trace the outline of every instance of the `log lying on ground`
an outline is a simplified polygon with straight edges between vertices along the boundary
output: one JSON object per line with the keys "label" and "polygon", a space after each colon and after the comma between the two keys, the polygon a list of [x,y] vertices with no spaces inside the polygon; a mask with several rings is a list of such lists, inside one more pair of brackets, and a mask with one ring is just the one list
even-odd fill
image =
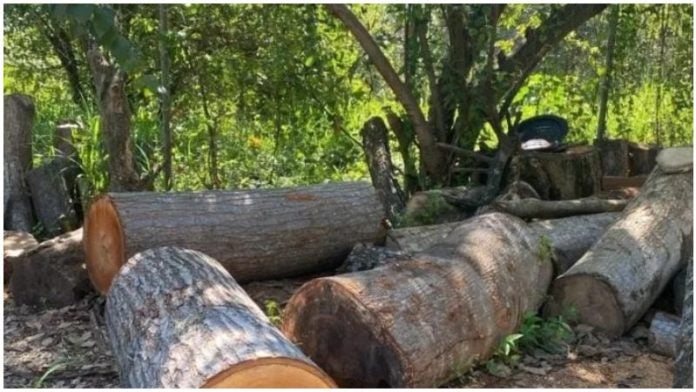
{"label": "log lying on ground", "polygon": [[259,308],[221,265],[213,259],[197,251],[173,247],[162,247],[138,253],[128,261],[114,281],[107,297],[105,319],[113,353],[119,367],[122,387],[147,388],[187,388],[210,387],[242,388],[249,387],[288,387],[301,388],[334,386],[333,381],[274,327]]}
{"label": "log lying on ground", "polygon": [[315,279],[302,286],[292,297],[284,311],[284,332],[342,387],[433,387],[443,384],[478,361],[490,356],[501,338],[517,329],[524,312],[536,309],[542,302],[551,277],[551,263],[538,257],[537,246],[532,233],[523,221],[505,214],[493,213],[470,219],[458,227],[444,240],[411,258],[368,271]]}
{"label": "log lying on ground", "polygon": [[71,193],[71,189],[67,178],[71,177],[74,184],[74,175],[67,173],[73,170],[74,166],[69,159],[62,157],[56,157],[48,163],[30,171],[27,175],[27,181],[32,197],[32,203],[38,219],[42,224],[45,233],[49,238],[80,227]]}
{"label": "log lying on ground", "polygon": [[[557,219],[530,222],[529,226],[538,238],[547,237],[551,250],[555,273],[560,274],[569,269],[603,234],[608,227],[616,221],[620,213],[602,213],[598,214],[581,215]],[[422,251],[442,240],[464,222],[455,222],[437,225],[421,226],[389,230],[387,234],[386,247],[393,252],[414,253]],[[378,261],[377,264],[385,264]],[[391,261],[393,257],[386,260]]]}
{"label": "log lying on ground", "polygon": [[95,286],[103,293],[107,291],[111,281],[127,258],[138,252],[153,247],[173,245],[186,247],[204,252],[215,258],[241,282],[294,276],[311,272],[336,268],[348,254],[356,242],[382,243],[386,230],[383,225],[384,211],[373,187],[367,183],[335,183],[315,186],[261,190],[164,193],[145,192],[131,193],[110,193],[95,200],[91,205],[85,224],[85,249],[90,277]]}
{"label": "log lying on ground", "polygon": [[13,271],[10,281],[10,290],[16,303],[42,307],[60,307],[72,305],[93,291],[88,278],[84,263],[84,255],[82,247],[82,228],[44,242],[11,260]]}
{"label": "log lying on ground", "polygon": [[688,263],[686,278],[686,286],[683,309],[680,327],[680,334],[678,344],[678,351],[675,363],[674,381],[673,386],[676,388],[693,388],[693,291],[693,257]]}
{"label": "log lying on ground", "polygon": [[563,200],[553,201],[533,199],[532,198],[510,201],[495,201],[491,206],[498,211],[507,213],[525,219],[550,219],[585,214],[593,214],[605,212],[615,212],[622,211],[630,200],[620,199],[610,200],[591,197],[572,200]]}
{"label": "log lying on ground", "polygon": [[[691,231],[693,223],[692,186],[691,173],[667,174],[658,166],[649,177],[638,196],[625,209],[621,217],[585,255],[569,270],[555,281],[547,311],[552,314],[558,314],[571,307],[576,309],[582,323],[594,326],[610,335],[619,336],[633,325],[646,311],[664,288],[680,266],[681,255],[679,251],[686,234]],[[669,154],[671,149],[666,149],[659,154]]]}
{"label": "log lying on ground", "polygon": [[33,221],[31,205],[29,194],[25,181],[25,176],[32,166],[32,155],[31,132],[34,120],[35,112],[34,104],[29,96],[18,94],[4,96],[4,159],[3,163],[4,171],[3,186],[4,192],[4,229],[29,232],[33,229]]}
{"label": "log lying on ground", "polygon": [[677,341],[679,334],[680,319],[677,316],[663,312],[657,312],[652,320],[649,332],[649,337],[648,339],[651,350],[659,354],[670,357],[675,357],[677,349]]}
{"label": "log lying on ground", "polygon": [[4,265],[4,283],[7,283],[12,273],[12,259],[16,258],[26,251],[38,245],[38,243],[34,237],[30,233],[14,231],[4,231],[3,251]]}

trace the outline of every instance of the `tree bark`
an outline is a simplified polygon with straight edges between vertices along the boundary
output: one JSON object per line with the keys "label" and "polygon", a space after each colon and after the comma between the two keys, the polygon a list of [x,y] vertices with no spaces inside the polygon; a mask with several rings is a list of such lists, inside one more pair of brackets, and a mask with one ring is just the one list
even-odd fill
{"label": "tree bark", "polygon": [[167,43],[168,25],[166,12],[167,10],[167,5],[159,4],[159,31],[160,35],[159,40],[160,63],[161,79],[160,105],[161,117],[161,128],[163,141],[162,150],[164,163],[163,164],[163,170],[165,186],[165,190],[170,190],[172,186],[172,138],[170,126],[170,75],[169,58],[167,50]]}
{"label": "tree bark", "polygon": [[595,145],[599,152],[601,161],[602,176],[619,176],[626,177],[631,175],[629,157],[629,151],[628,142],[624,140],[613,140],[605,139],[601,141],[595,141]]}
{"label": "tree bark", "polygon": [[632,176],[648,175],[654,168],[656,164],[656,158],[660,150],[660,146],[640,144],[640,143],[629,142],[628,145],[629,160],[630,172]]}
{"label": "tree bark", "polygon": [[397,217],[405,207],[405,198],[402,190],[399,184],[393,176],[394,170],[392,163],[386,126],[380,117],[374,117],[366,122],[362,130],[363,147],[372,182],[383,205],[388,219],[392,222],[396,221]]}
{"label": "tree bark", "polygon": [[628,177],[614,176],[602,176],[602,190],[608,191],[611,190],[617,190],[625,188],[640,188],[644,184],[647,179],[647,175],[639,175],[635,176]]}
{"label": "tree bark", "polygon": [[680,327],[680,334],[678,344],[678,353],[675,361],[674,382],[673,386],[676,388],[693,388],[693,255],[688,263],[686,278],[686,287],[684,299],[684,305]]}
{"label": "tree bark", "polygon": [[222,266],[213,259],[200,252],[176,247],[161,247],[147,250],[132,257],[115,280],[107,298],[105,315],[107,331],[120,372],[122,388],[188,388],[211,387],[241,388],[250,387],[288,387],[301,388],[333,386],[333,382],[296,347],[271,325],[269,320]]}
{"label": "tree bark", "polygon": [[692,230],[692,182],[691,173],[675,174],[666,174],[658,167],[652,173],[643,187],[641,194],[629,203],[619,220],[609,228],[602,238],[569,270],[555,280],[548,312],[552,314],[558,314],[569,308],[576,308],[580,322],[594,326],[610,335],[619,336],[633,325],[645,312],[659,295],[680,266],[681,254],[674,249],[680,249],[685,235]]}
{"label": "tree bark", "polygon": [[68,172],[75,168],[67,158],[57,157],[41,167],[31,170],[27,175],[27,181],[32,197],[32,204],[38,220],[42,225],[45,234],[49,239],[62,233],[76,229],[80,223],[78,219],[71,193],[71,184],[66,180],[72,177],[72,186],[76,177]]}
{"label": "tree bark", "polygon": [[677,349],[677,342],[679,335],[680,318],[674,315],[662,312],[657,312],[652,320],[649,332],[649,337],[648,339],[651,350],[659,354],[669,357],[675,357]]}
{"label": "tree bark", "polygon": [[373,270],[311,280],[297,291],[285,309],[283,331],[343,387],[433,387],[441,385],[492,354],[501,338],[517,329],[525,311],[535,310],[542,302],[551,277],[551,262],[538,258],[536,245],[525,223],[517,218],[500,214],[488,214],[469,220],[456,229],[443,241],[410,259],[397,262]]}
{"label": "tree bark", "polygon": [[12,259],[19,257],[21,254],[39,244],[34,237],[29,233],[14,231],[10,231],[4,230],[3,253],[3,259],[4,263],[3,274],[3,282],[7,284],[12,274]]}
{"label": "tree bark", "polygon": [[305,187],[235,191],[183,192],[171,193],[112,193],[96,199],[90,208],[85,224],[87,265],[93,283],[103,293],[107,291],[111,281],[127,258],[143,250],[159,246],[183,246],[204,252],[216,258],[239,282],[288,277],[337,267],[348,254],[355,243],[362,241],[380,243],[384,240],[385,230],[383,225],[384,211],[373,187],[366,183],[335,183]]}
{"label": "tree bark", "polygon": [[591,197],[582,199],[568,200],[559,200],[553,201],[533,199],[531,198],[512,201],[497,201],[492,203],[492,207],[496,210],[510,214],[525,219],[551,219],[584,214],[593,214],[605,212],[618,212],[623,210],[630,201],[624,199],[608,200]]}
{"label": "tree bark", "polygon": [[31,232],[33,228],[33,221],[31,203],[25,180],[26,173],[32,168],[32,152],[31,135],[35,114],[34,104],[29,96],[18,94],[4,96],[4,188],[4,229]]}
{"label": "tree bark", "polygon": [[607,114],[609,93],[611,85],[611,76],[613,69],[613,61],[616,35],[619,19],[619,6],[618,4],[611,7],[611,12],[608,21],[608,33],[604,73],[602,77],[600,88],[600,98],[598,119],[597,140],[604,140],[606,131],[606,120]]}
{"label": "tree bark", "polygon": [[10,281],[10,290],[17,304],[41,307],[49,307],[58,308],[74,304],[92,291],[84,264],[85,259],[82,246],[82,228],[44,242],[11,260],[13,271]]}

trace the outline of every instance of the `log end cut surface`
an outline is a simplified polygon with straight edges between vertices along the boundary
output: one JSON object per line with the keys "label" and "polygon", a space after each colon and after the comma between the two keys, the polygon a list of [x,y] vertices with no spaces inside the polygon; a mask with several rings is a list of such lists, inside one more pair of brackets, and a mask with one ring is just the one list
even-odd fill
{"label": "log end cut surface", "polygon": [[86,264],[90,279],[99,292],[105,294],[108,290],[112,281],[125,261],[125,241],[120,219],[110,196],[101,196],[93,202],[86,217],[84,246],[86,258]]}
{"label": "log end cut surface", "polygon": [[203,387],[208,388],[332,388],[336,386],[331,379],[314,367],[292,358],[263,358],[239,363],[211,378]]}

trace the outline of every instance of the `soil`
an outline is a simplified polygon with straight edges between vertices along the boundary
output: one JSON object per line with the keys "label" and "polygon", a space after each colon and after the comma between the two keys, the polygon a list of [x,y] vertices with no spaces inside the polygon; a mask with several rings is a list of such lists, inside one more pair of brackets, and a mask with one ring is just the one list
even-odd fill
{"label": "soil", "polygon": [[[119,386],[118,372],[110,352],[102,315],[104,300],[93,294],[75,305],[59,309],[45,310],[33,310],[24,306],[16,306],[10,295],[4,292],[4,388],[44,387],[55,388],[114,388]],[[549,354],[545,352],[526,353],[517,365],[504,366],[504,377],[491,375],[483,365],[445,386],[453,388],[596,388],[668,388],[672,386],[673,360],[650,352],[647,346],[647,329],[645,324],[639,324],[626,336],[619,339],[611,340],[593,332],[589,326],[576,327],[576,338],[562,354]],[[292,294],[308,278],[249,283],[243,287],[263,310],[271,300],[282,309]]]}

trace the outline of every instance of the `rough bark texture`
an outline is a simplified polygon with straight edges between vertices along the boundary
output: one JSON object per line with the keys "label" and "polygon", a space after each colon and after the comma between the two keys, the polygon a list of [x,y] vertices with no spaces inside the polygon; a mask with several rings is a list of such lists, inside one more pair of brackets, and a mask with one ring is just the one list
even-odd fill
{"label": "rough bark texture", "polygon": [[587,197],[599,192],[601,185],[601,165],[598,152],[592,148],[584,146],[577,146],[560,153],[556,152],[522,152],[512,158],[507,176],[506,184],[515,181],[525,181],[535,189],[542,199],[549,200],[563,200]]}
{"label": "rough bark texture", "polygon": [[686,290],[684,300],[684,307],[680,327],[680,333],[678,345],[678,352],[675,363],[674,388],[693,388],[693,257],[688,263],[686,279]]}
{"label": "rough bark texture", "polygon": [[511,201],[500,201],[494,202],[491,206],[498,211],[507,213],[525,219],[550,219],[585,214],[593,214],[605,212],[615,212],[622,211],[630,201],[623,199],[609,200],[590,197],[588,198],[569,200],[559,200],[555,201],[541,200],[531,198]]}
{"label": "rough bark texture", "polygon": [[649,337],[648,339],[651,350],[659,354],[670,357],[675,357],[677,349],[677,342],[679,335],[680,318],[674,315],[662,312],[657,312],[652,320],[649,332]]}
{"label": "rough bark texture", "polygon": [[524,312],[536,309],[542,302],[551,277],[551,262],[538,258],[537,247],[531,232],[522,220],[502,214],[488,214],[469,220],[457,228],[444,240],[411,258],[372,270],[312,280],[299,289],[289,301],[284,314],[284,332],[343,387],[436,387],[455,377],[478,360],[484,360],[491,355],[500,339],[517,329]]}
{"label": "rough bark texture", "polygon": [[594,326],[610,335],[619,336],[633,325],[646,311],[664,288],[680,266],[681,255],[679,251],[685,236],[692,228],[692,182],[691,173],[677,174],[665,174],[657,167],[645,183],[640,194],[627,206],[619,220],[609,228],[602,238],[569,270],[555,281],[548,309],[551,314],[559,314],[571,306],[578,311],[579,321]]}
{"label": "rough bark texture", "polygon": [[[113,354],[119,367],[122,387],[132,388],[198,388],[204,386],[237,387],[319,387],[332,385],[331,380],[273,326],[265,315],[222,266],[213,259],[199,252],[181,248],[165,247],[147,250],[132,257],[115,280],[107,298],[105,317]],[[285,371],[283,380],[279,374],[272,374],[273,370]]]}
{"label": "rough bark texture", "polygon": [[204,252],[217,259],[240,282],[286,277],[335,268],[344,260],[356,242],[382,243],[386,231],[383,225],[384,212],[375,190],[369,183],[336,183],[303,187],[241,191],[225,191],[158,193],[149,192],[109,194],[93,202],[85,224],[86,236],[85,247],[91,279],[100,291],[106,292],[113,277],[127,258],[143,250],[160,246],[183,246]]}
{"label": "rough bark texture", "polygon": [[71,184],[74,185],[74,166],[66,157],[56,157],[48,163],[38,168],[31,170],[27,175],[27,181],[32,197],[32,204],[38,220],[42,225],[45,235],[50,238],[79,227],[79,222],[71,192]]}
{"label": "rough bark texture", "polygon": [[16,303],[33,306],[52,307],[58,308],[74,304],[92,291],[84,264],[84,255],[82,247],[82,228],[44,242],[17,257],[12,259],[13,274],[10,280],[10,289]]}
{"label": "rough bark texture", "polygon": [[598,149],[600,154],[602,174],[604,176],[621,176],[625,177],[630,175],[629,149],[628,142],[624,140],[607,140],[598,141],[594,144]]}
{"label": "rough bark texture", "polygon": [[366,122],[361,132],[365,155],[372,182],[385,209],[387,218],[394,223],[398,215],[405,208],[405,197],[401,188],[397,181],[393,175],[394,171],[389,148],[387,131],[386,126],[380,117],[374,117]]}
{"label": "rough bark texture", "polygon": [[630,171],[630,176],[648,175],[654,168],[656,164],[656,158],[660,150],[660,147],[653,145],[647,145],[638,143],[628,142],[628,148]]}
{"label": "rough bark texture", "polygon": [[30,232],[33,227],[32,209],[29,195],[25,180],[25,176],[32,166],[32,152],[31,135],[35,114],[34,104],[29,96],[18,94],[4,96],[4,177],[3,181],[4,203],[4,229]]}
{"label": "rough bark texture", "polygon": [[368,270],[397,261],[402,261],[411,255],[407,252],[364,243],[357,243],[354,247],[344,262],[336,271],[338,273],[355,272]]}
{"label": "rough bark texture", "polygon": [[30,233],[14,231],[4,231],[3,251],[4,265],[4,283],[7,284],[12,274],[12,260],[16,258],[26,251],[38,245],[37,241]]}

